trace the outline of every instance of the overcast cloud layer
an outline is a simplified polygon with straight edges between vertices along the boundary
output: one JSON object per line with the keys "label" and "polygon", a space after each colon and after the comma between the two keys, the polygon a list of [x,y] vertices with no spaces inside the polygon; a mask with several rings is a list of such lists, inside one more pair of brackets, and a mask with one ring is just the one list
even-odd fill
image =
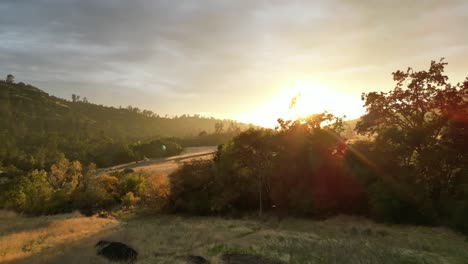
{"label": "overcast cloud layer", "polygon": [[295,80],[308,79],[334,90],[357,96],[362,92],[373,90],[387,90],[392,88],[391,71],[409,66],[426,69],[431,60],[445,57],[449,64],[448,71],[454,82],[468,77],[468,1],[365,1],[353,0],[331,1],[188,1],[46,0],[0,0],[0,74],[13,73],[19,81],[32,84],[52,94],[67,98],[76,93],[96,103],[110,105],[133,105],[163,114],[204,113],[216,116],[234,118],[254,109]]}

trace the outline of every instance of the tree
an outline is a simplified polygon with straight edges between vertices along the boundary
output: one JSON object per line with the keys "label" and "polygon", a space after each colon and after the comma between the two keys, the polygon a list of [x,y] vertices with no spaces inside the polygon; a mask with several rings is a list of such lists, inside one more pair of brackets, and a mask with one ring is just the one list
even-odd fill
{"label": "tree", "polygon": [[219,208],[214,200],[215,197],[219,199],[226,195],[226,191],[219,193],[216,187],[219,183],[219,180],[215,182],[214,165],[211,161],[203,160],[194,160],[196,161],[183,163],[178,170],[169,175],[169,179],[170,183],[168,185],[170,189],[169,194],[169,198],[173,210],[180,212],[185,212],[202,215],[220,211],[225,208]]}
{"label": "tree", "polygon": [[464,100],[462,91],[467,84],[468,80],[463,85],[461,84],[454,86],[448,83],[448,77],[443,74],[446,63],[442,59],[438,62],[432,61],[429,71],[415,71],[409,67],[406,72],[400,70],[393,73],[393,78],[397,83],[395,89],[386,93],[382,92],[378,93],[374,92],[362,95],[367,112],[357,124],[356,129],[360,134],[381,132],[388,129],[397,129],[403,132],[406,139],[404,144],[409,144],[415,152],[419,152],[440,137],[441,133],[448,123],[451,116],[466,106],[466,97]]}
{"label": "tree", "polygon": [[396,82],[395,88],[389,92],[373,92],[362,95],[367,112],[356,125],[357,132],[361,134],[373,134],[378,147],[392,151],[395,156],[399,158],[400,165],[410,169],[414,168],[417,177],[416,182],[423,184],[431,198],[437,199],[442,191],[452,188],[455,181],[453,177],[460,168],[460,162],[452,162],[464,154],[449,146],[448,142],[459,140],[466,135],[466,130],[458,129],[466,126],[468,119],[468,77],[464,82],[453,85],[448,82],[448,78],[444,73],[444,69],[447,64],[442,58],[439,62],[432,61],[428,70],[414,71],[411,67],[404,71],[399,70],[393,73],[393,78]]}
{"label": "tree", "polygon": [[47,173],[44,171],[33,170],[33,171],[24,176],[23,175],[9,193],[9,208],[22,212],[33,214],[39,214],[47,212],[47,207],[52,196],[53,190],[47,181]]}
{"label": "tree", "polygon": [[122,205],[125,207],[129,208],[134,206],[136,202],[136,199],[133,193],[134,192],[127,192],[122,198]]}
{"label": "tree", "polygon": [[6,82],[9,83],[14,83],[15,79],[15,78],[12,74],[8,74],[6,78]]}
{"label": "tree", "polygon": [[59,161],[51,166],[51,171],[49,175],[48,180],[51,186],[56,190],[61,190],[65,192],[65,193],[69,193],[73,191],[79,184],[82,180],[82,166],[80,162],[76,161],[71,162],[63,156]]}
{"label": "tree", "polygon": [[218,134],[222,133],[224,128],[224,123],[220,122],[216,122],[218,123],[215,123],[215,133]]}
{"label": "tree", "polygon": [[355,182],[343,172],[341,162],[346,146],[345,141],[339,134],[342,130],[342,120],[327,112],[293,120],[278,119],[278,153],[275,159],[275,165],[273,172],[272,198],[280,214],[291,212],[303,215],[321,215],[339,212],[353,211],[355,207],[351,205],[360,198],[360,190]]}
{"label": "tree", "polygon": [[258,215],[261,217],[263,213],[263,204],[267,197],[265,193],[269,191],[270,171],[275,153],[274,149],[275,147],[275,136],[273,132],[274,131],[258,129],[250,129],[234,137],[231,149],[231,160],[237,160],[245,171],[247,168],[249,172],[249,177],[255,178],[258,192]]}
{"label": "tree", "polygon": [[142,200],[143,204],[152,210],[158,211],[168,207],[169,202],[170,192],[170,187],[169,180],[167,176],[163,174],[154,174],[149,176],[145,180],[144,195],[143,193]]}

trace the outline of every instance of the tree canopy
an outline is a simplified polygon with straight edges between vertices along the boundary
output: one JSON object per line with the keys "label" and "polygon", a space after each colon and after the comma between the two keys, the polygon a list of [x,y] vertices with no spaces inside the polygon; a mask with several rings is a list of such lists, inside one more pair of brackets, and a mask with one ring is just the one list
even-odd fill
{"label": "tree canopy", "polygon": [[[72,160],[78,160],[85,163],[95,162],[100,168],[116,164],[134,161],[145,155],[155,157],[155,150],[146,150],[141,153],[142,146],[156,140],[169,147],[167,151],[157,155],[171,155],[182,149],[178,145],[218,144],[228,140],[231,135],[247,128],[247,125],[228,120],[221,120],[193,115],[184,115],[172,118],[161,117],[152,111],[139,109],[131,106],[125,108],[108,107],[91,103],[84,97],[74,94],[70,101],[52,96],[37,88],[30,85],[0,82],[0,168],[13,166],[21,170],[42,169],[49,169],[50,165],[58,161],[61,154]],[[208,133],[201,137],[197,136],[203,131]],[[168,137],[178,137],[182,139],[168,139]],[[229,128],[224,131],[220,130],[223,126]],[[4,172],[12,169],[3,169]]]}
{"label": "tree canopy", "polygon": [[350,134],[346,129],[344,121],[328,113],[317,114],[294,120],[279,119],[276,130],[247,130],[218,148],[214,161],[201,164],[186,164],[170,177],[174,210],[193,213],[236,213],[240,211],[269,210],[281,215],[295,215],[321,217],[345,213],[366,215],[376,220],[392,223],[427,224],[445,224],[468,234],[468,88],[468,79],[452,85],[443,71],[447,63],[442,60],[432,61],[428,70],[416,71],[410,68],[392,73],[397,86],[389,92],[370,92],[362,96],[367,112],[357,122],[355,131],[367,137],[349,140],[344,136]]}

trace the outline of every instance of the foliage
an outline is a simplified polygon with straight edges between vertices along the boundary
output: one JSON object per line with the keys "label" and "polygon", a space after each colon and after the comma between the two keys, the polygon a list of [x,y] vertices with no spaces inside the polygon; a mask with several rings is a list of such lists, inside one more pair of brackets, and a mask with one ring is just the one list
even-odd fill
{"label": "foliage", "polygon": [[[48,169],[64,156],[70,160],[77,160],[85,164],[94,163],[100,167],[105,167],[135,161],[145,156],[150,157],[161,157],[178,153],[180,149],[175,140],[166,137],[195,138],[201,132],[214,133],[215,126],[231,129],[237,128],[246,129],[246,125],[227,120],[220,120],[193,115],[184,115],[172,118],[162,117],[148,110],[142,110],[135,107],[108,107],[91,103],[77,95],[73,95],[70,101],[52,96],[35,87],[21,83],[5,82],[0,82],[0,162],[5,166],[14,166],[24,172],[34,169]],[[166,145],[168,151],[164,153],[153,153],[152,142],[156,142]],[[197,140],[189,140],[188,144],[192,143],[199,144]],[[138,148],[144,148],[144,152],[139,152]]]}
{"label": "foliage", "polygon": [[12,74],[8,74],[5,80],[7,83],[14,83],[15,79],[15,78]]}
{"label": "foliage", "polygon": [[39,214],[46,213],[51,198],[54,190],[47,180],[47,172],[35,170],[23,177],[17,180],[17,184],[9,192],[7,196],[7,208],[32,214]]}
{"label": "foliage", "polygon": [[204,214],[225,213],[234,214],[239,211],[248,211],[257,209],[258,205],[268,201],[268,196],[259,197],[259,192],[267,192],[267,176],[264,172],[268,165],[264,161],[270,152],[265,139],[273,136],[272,131],[251,129],[240,134],[231,141],[223,146],[219,146],[214,163],[210,161],[198,161],[185,164],[177,171],[170,175],[170,196],[174,210],[196,214]]}
{"label": "foliage", "polygon": [[142,195],[144,193],[145,183],[145,178],[143,175],[139,174],[129,173],[131,174],[123,174],[125,175],[119,177],[120,181],[119,186],[119,191],[121,195],[123,195],[130,192],[138,196]]}
{"label": "foliage", "polygon": [[95,165],[82,166],[80,162],[63,158],[56,163],[52,165],[49,172],[35,170],[25,175],[20,175],[6,185],[7,192],[2,195],[2,207],[31,215],[64,213],[79,210],[87,215],[91,215],[103,209],[110,209],[120,204],[125,207],[131,207],[144,198],[145,205],[152,206],[152,209],[161,210],[165,208],[167,203],[168,187],[167,182],[159,181],[153,176],[148,177],[141,174],[117,172],[111,174],[97,173]]}
{"label": "foliage", "polygon": [[467,233],[468,169],[468,80],[452,86],[444,73],[445,61],[431,62],[429,70],[415,71],[410,68],[392,73],[397,86],[389,92],[371,92],[362,96],[367,110],[366,114],[357,121],[356,131],[365,137],[360,140],[347,141],[343,134],[350,135],[342,119],[327,113],[318,114],[295,120],[279,120],[276,130],[253,129],[245,131],[219,147],[213,162],[187,164],[171,176],[171,197],[177,210],[195,214],[242,212],[272,208],[281,215],[289,214],[322,217],[340,213],[363,214],[378,220],[393,223],[426,224],[430,225],[441,224],[450,226]]}
{"label": "foliage", "polygon": [[82,177],[82,166],[79,161],[75,161],[71,162],[67,159],[63,157],[57,163],[52,165],[48,180],[52,187],[56,190],[62,190],[68,193],[72,192],[76,188],[80,182]]}
{"label": "foliage", "polygon": [[[212,122],[214,134],[202,129],[193,139],[157,138],[135,139],[149,136],[149,130],[137,131],[136,126],[141,121],[168,121],[133,108],[117,110],[84,103],[76,97],[74,103],[50,97],[32,87],[24,86],[35,95],[36,102],[43,102],[41,96],[56,103],[49,111],[65,118],[46,121],[49,115],[42,119],[34,118],[37,109],[45,110],[51,104],[38,105],[26,103],[27,95],[9,100],[7,104],[0,104],[0,109],[7,119],[0,119],[0,145],[1,177],[8,179],[0,182],[0,189],[7,190],[0,205],[30,214],[63,212],[74,208],[90,211],[120,205],[131,207],[137,203],[152,209],[169,209],[175,212],[205,215],[212,214],[231,214],[273,211],[281,216],[292,215],[323,217],[339,214],[362,214],[382,222],[449,226],[468,234],[468,77],[464,82],[452,85],[444,73],[445,61],[432,62],[428,70],[416,71],[410,68],[392,73],[397,86],[389,92],[373,92],[362,95],[367,112],[357,121],[356,131],[362,135],[362,140],[347,140],[348,135],[352,135],[343,120],[328,113],[317,114],[295,120],[279,120],[276,130],[253,128],[243,131],[232,123]],[[152,158],[180,153],[182,145],[217,141],[221,142],[213,160],[201,160],[184,164],[167,178],[160,175],[146,176],[129,171],[107,174],[96,174],[95,165],[83,166],[93,160],[100,164],[110,164],[146,157]],[[100,127],[107,122],[88,123],[82,115],[62,109],[63,105],[81,114],[93,108],[96,113],[120,111],[127,126],[123,131],[118,131],[119,126]],[[54,125],[65,125],[71,129],[64,134],[45,132],[61,130]],[[22,108],[23,115],[9,110]],[[30,170],[37,167],[51,170]],[[8,88],[11,84],[0,83]],[[134,132],[136,137],[127,135]]]}
{"label": "foliage", "polygon": [[170,175],[170,196],[172,209],[177,212],[185,212],[195,214],[209,214],[213,212],[213,206],[214,189],[215,180],[213,170],[213,164],[209,161],[195,161],[191,163],[185,163],[175,172]]}
{"label": "foliage", "polygon": [[360,206],[353,206],[357,201],[364,200],[361,187],[354,177],[350,176],[342,163],[346,147],[345,141],[340,135],[342,128],[342,119],[327,113],[323,113],[292,121],[279,120],[279,143],[280,149],[275,163],[274,194],[276,207],[281,210],[298,214],[313,215],[327,215],[342,212],[355,213],[360,210]]}
{"label": "foliage", "polygon": [[173,139],[164,139],[166,140],[156,139],[158,140],[153,140],[147,143],[142,144],[138,144],[133,147],[133,151],[141,158],[145,157],[150,158],[154,158],[171,156],[179,154],[182,152],[182,147]]}
{"label": "foliage", "polygon": [[[220,146],[212,164],[204,162],[204,166],[187,164],[171,176],[171,196],[175,201],[184,200],[183,204],[190,203],[190,207],[177,207],[177,209],[191,213],[228,213],[238,211],[249,211],[258,210],[259,214],[273,206],[281,211],[301,214],[334,213],[344,211],[353,212],[359,208],[350,206],[355,199],[362,199],[362,192],[357,181],[347,175],[338,163],[343,156],[343,141],[338,134],[340,121],[327,113],[293,121],[280,121],[281,128],[276,131],[263,129],[251,129],[243,132],[224,145]],[[331,188],[336,189],[327,192]]]}
{"label": "foliage", "polygon": [[236,128],[231,129],[233,130],[228,130],[221,133],[207,133],[203,130],[197,137],[189,137],[178,139],[177,142],[181,145],[185,147],[209,146],[214,146],[227,143],[227,142],[240,133],[240,129]]}
{"label": "foliage", "polygon": [[133,207],[135,205],[136,201],[135,197],[133,193],[134,192],[127,192],[122,198],[122,205],[125,207]]}
{"label": "foliage", "polygon": [[468,221],[456,212],[460,210],[468,197],[463,190],[468,179],[468,146],[465,139],[468,138],[468,79],[464,82],[453,85],[448,82],[448,78],[444,73],[445,62],[441,60],[438,62],[432,61],[429,70],[415,71],[409,67],[407,71],[397,71],[392,74],[397,83],[395,89],[389,92],[363,94],[367,111],[357,124],[356,129],[360,134],[371,133],[376,137],[365,151],[355,149],[355,161],[373,169],[373,182],[367,185],[374,215],[392,222],[437,224],[442,223],[449,224],[455,221]]}
{"label": "foliage", "polygon": [[86,214],[92,214],[101,209],[108,209],[115,205],[117,205],[119,196],[117,191],[118,187],[118,180],[116,177],[104,175],[100,177],[95,177],[90,180],[88,186],[75,194],[73,204],[74,208],[78,209]]}
{"label": "foliage", "polygon": [[159,175],[151,175],[145,179],[144,193],[141,198],[143,205],[150,210],[158,212],[163,210],[168,209],[169,203],[169,198],[170,190],[169,181],[166,175],[161,174]]}

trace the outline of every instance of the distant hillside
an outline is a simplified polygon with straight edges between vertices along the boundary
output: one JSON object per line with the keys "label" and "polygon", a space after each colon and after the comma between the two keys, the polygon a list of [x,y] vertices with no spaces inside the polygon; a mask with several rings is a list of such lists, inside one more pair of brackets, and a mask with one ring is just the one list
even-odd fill
{"label": "distant hillside", "polygon": [[114,155],[116,148],[125,148],[138,141],[142,141],[165,137],[187,137],[214,132],[216,125],[219,131],[238,130],[247,129],[247,125],[227,120],[185,115],[173,118],[167,118],[161,117],[151,111],[143,110],[134,107],[120,108],[110,107],[89,103],[86,99],[82,100],[75,96],[73,102],[55,97],[35,87],[21,83],[8,83],[1,81],[0,86],[0,167],[12,164],[17,167],[25,169],[47,167],[62,152],[68,159],[77,159],[87,162],[93,162],[102,155],[112,155],[101,148],[112,145]]}

